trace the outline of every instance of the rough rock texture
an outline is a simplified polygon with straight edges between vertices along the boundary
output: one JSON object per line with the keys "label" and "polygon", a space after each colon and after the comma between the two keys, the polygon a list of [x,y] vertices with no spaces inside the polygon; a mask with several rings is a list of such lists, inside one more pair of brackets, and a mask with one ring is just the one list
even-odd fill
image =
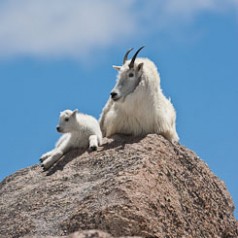
{"label": "rough rock texture", "polygon": [[77,238],[96,237],[123,237],[130,236],[170,238],[175,237],[194,238],[198,237],[215,238],[238,237],[237,223],[233,215],[234,207],[232,200],[223,182],[218,179],[209,169],[207,165],[202,161],[191,151],[179,145],[174,146],[162,137],[157,135],[149,135],[142,138],[135,138],[123,136],[117,136],[113,139],[104,139],[104,143],[98,152],[85,152],[78,150],[74,150],[65,155],[63,159],[47,173],[43,172],[40,166],[36,165],[19,171],[5,179],[0,185],[0,237],[73,237]]}
{"label": "rough rock texture", "polygon": [[[40,236],[38,235],[24,236],[24,238],[36,238],[40,237],[49,238],[112,238],[114,237],[105,232],[98,230],[83,230],[85,231],[76,232],[71,234],[67,236]],[[126,236],[128,237],[119,237],[122,238],[131,238],[131,236]],[[138,236],[133,236],[133,238],[141,238]]]}

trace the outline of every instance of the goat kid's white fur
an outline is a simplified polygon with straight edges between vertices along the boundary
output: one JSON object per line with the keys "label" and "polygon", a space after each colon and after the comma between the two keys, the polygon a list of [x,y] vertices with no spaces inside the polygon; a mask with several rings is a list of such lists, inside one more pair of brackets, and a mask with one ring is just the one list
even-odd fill
{"label": "goat kid's white fur", "polygon": [[88,146],[91,150],[96,150],[102,142],[102,134],[97,120],[93,117],[89,115],[83,114],[78,112],[78,110],[70,111],[72,110],[66,110],[60,113],[59,124],[57,127],[58,132],[63,133],[63,134],[60,138],[56,144],[55,148],[53,150],[42,155],[40,159],[42,167],[46,170],[48,169],[64,155],[68,151],[73,148],[85,148],[85,150]]}
{"label": "goat kid's white fur", "polygon": [[[179,139],[176,129],[176,113],[171,101],[165,97],[160,86],[160,76],[154,63],[150,60],[146,58],[137,58],[134,63],[134,68],[129,67],[130,60],[128,60],[121,66],[113,66],[118,72],[117,82],[111,94],[116,92],[119,96],[113,101],[113,97],[109,98],[101,114],[99,121],[103,136],[109,137],[117,133],[135,135],[133,136],[144,135],[151,133],[156,133],[162,135],[173,143],[178,141]],[[129,74],[134,75],[134,77],[139,77],[138,83],[133,91],[123,97],[119,91],[133,80]]]}

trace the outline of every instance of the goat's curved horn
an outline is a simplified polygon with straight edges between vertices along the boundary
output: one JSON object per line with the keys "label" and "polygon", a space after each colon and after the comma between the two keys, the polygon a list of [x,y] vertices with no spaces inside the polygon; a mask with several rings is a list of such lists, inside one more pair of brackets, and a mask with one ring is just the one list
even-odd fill
{"label": "goat's curved horn", "polygon": [[133,49],[134,48],[132,48],[128,50],[124,56],[123,61],[123,63],[124,65],[127,60],[127,58],[129,54]]}
{"label": "goat's curved horn", "polygon": [[134,67],[134,63],[136,58],[138,54],[144,47],[145,46],[143,46],[139,48],[136,52],[131,60],[130,65],[129,63],[129,68],[133,68]]}

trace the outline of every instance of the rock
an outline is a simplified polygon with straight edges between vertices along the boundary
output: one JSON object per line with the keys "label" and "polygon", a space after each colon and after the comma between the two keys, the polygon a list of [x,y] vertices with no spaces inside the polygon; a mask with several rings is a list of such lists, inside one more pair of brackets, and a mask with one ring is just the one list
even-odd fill
{"label": "rock", "polygon": [[234,207],[231,197],[222,181],[217,178],[203,161],[195,153],[180,145],[173,145],[162,137],[157,135],[149,135],[145,137],[130,137],[117,135],[114,139],[104,139],[104,145],[96,152],[92,152],[77,150],[70,151],[49,172],[42,172],[41,167],[37,165],[21,170],[3,180],[0,185],[0,237],[14,238],[19,237],[78,237],[127,237],[131,236],[172,238],[176,237],[193,238],[197,237],[216,238],[238,237],[237,222],[233,215]]}
{"label": "rock", "polygon": [[[76,232],[71,234],[67,236],[49,236],[44,236],[44,238],[114,238],[109,234],[99,230],[83,230],[85,231]],[[34,238],[41,237],[43,236],[24,236],[24,238]],[[127,237],[123,237],[126,238],[130,238],[128,235]],[[133,238],[136,238],[134,235]],[[139,238],[141,237],[136,237]],[[123,238],[122,236],[121,238]]]}

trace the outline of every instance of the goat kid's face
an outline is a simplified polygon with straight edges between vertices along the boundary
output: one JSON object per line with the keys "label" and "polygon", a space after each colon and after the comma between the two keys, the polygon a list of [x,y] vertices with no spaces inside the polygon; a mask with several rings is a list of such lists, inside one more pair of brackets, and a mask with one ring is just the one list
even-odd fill
{"label": "goat kid's face", "polygon": [[112,100],[117,101],[119,101],[125,99],[129,94],[133,93],[139,84],[140,83],[143,70],[143,63],[136,64],[136,61],[133,68],[128,67],[130,66],[126,63],[122,66],[113,66],[113,68],[119,71],[118,75],[118,79],[116,84],[112,91],[111,92],[111,96]]}
{"label": "goat kid's face", "polygon": [[57,131],[61,133],[65,133],[72,132],[75,128],[76,117],[78,112],[78,110],[70,111],[72,110],[66,110],[60,113],[59,123],[56,128]]}

